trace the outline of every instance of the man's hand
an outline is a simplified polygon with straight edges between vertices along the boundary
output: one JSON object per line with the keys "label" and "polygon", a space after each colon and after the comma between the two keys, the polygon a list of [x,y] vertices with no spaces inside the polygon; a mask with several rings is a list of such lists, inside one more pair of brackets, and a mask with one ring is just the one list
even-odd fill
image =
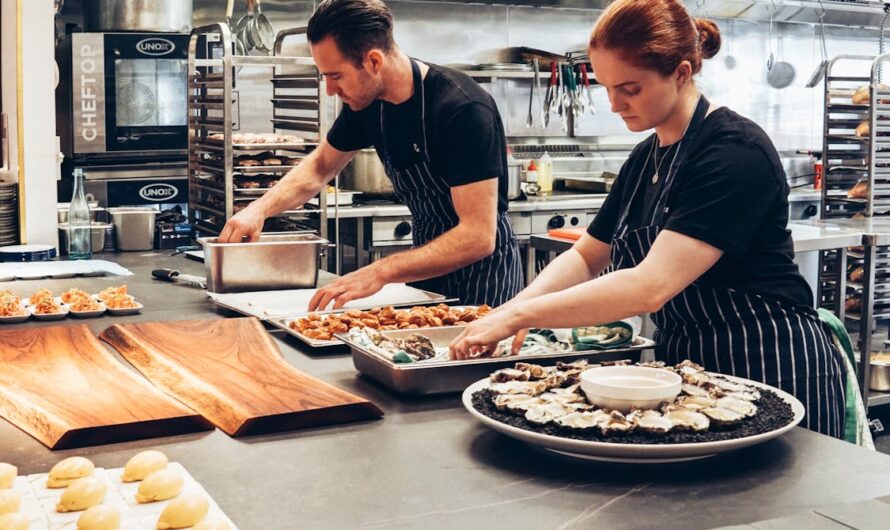
{"label": "man's hand", "polygon": [[265,218],[258,213],[255,213],[248,207],[230,218],[225,225],[218,239],[218,243],[239,243],[243,241],[254,242],[258,240],[264,224]]}
{"label": "man's hand", "polygon": [[308,310],[313,311],[326,310],[329,303],[334,302],[333,309],[339,309],[349,301],[366,297],[375,294],[387,283],[379,272],[377,267],[373,264],[341,277],[324,288],[318,289],[309,303]]}

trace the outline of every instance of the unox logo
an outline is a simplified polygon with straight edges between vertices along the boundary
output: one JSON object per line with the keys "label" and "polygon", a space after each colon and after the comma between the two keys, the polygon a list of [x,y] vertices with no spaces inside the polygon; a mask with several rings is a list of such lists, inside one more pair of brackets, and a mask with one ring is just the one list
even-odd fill
{"label": "unox logo", "polygon": [[138,42],[136,46],[137,50],[147,55],[158,56],[169,54],[174,51],[175,45],[172,41],[161,38],[148,38]]}
{"label": "unox logo", "polygon": [[143,199],[151,201],[162,201],[174,198],[178,195],[178,191],[176,187],[172,185],[164,183],[155,183],[144,186],[139,190],[139,194]]}

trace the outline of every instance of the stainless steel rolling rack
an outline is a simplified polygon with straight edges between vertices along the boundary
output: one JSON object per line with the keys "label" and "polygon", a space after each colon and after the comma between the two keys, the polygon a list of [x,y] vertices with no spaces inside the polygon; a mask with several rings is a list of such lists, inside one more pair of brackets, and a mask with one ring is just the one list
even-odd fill
{"label": "stainless steel rolling rack", "polygon": [[[822,254],[820,261],[821,272],[819,299],[822,305],[832,308],[843,320],[856,322],[858,328],[859,382],[869,407],[890,403],[890,394],[869,392],[871,342],[877,321],[890,321],[890,217],[885,217],[890,211],[890,89],[880,84],[881,66],[890,58],[890,54],[878,56],[840,55],[829,62],[825,80],[825,109],[823,159],[823,218],[837,220],[854,216],[863,218],[840,222],[862,227],[864,235],[862,246]],[[865,75],[834,75],[838,62],[862,64]],[[868,101],[853,103],[853,95],[861,86],[868,86],[869,94]],[[860,197],[848,198],[848,191],[858,184]],[[848,299],[858,299],[858,303],[845,307]],[[868,124],[868,131],[863,130],[863,124]],[[852,70],[845,64],[845,73]]]}
{"label": "stainless steel rolling rack", "polygon": [[[868,104],[853,104],[851,98],[856,89],[870,82],[867,68],[875,57],[855,55],[840,55],[832,59],[827,66],[824,84],[823,144],[822,159],[824,174],[822,186],[822,219],[848,218],[866,211],[869,207],[866,199],[848,198],[848,191],[862,179],[868,179],[868,139],[856,135],[855,131],[861,122],[868,118]],[[843,321],[846,316],[847,269],[850,264],[861,264],[863,256],[855,247],[851,253],[846,248],[820,252],[819,264],[820,276],[817,288],[817,299],[820,306],[830,309]],[[849,71],[851,63],[855,66],[861,65],[862,74],[853,76],[846,73],[839,74],[837,70]]]}
{"label": "stainless steel rolling rack", "polygon": [[[230,28],[226,24],[215,23],[192,30],[189,46],[189,92],[188,96],[189,156],[189,218],[200,234],[217,236],[231,216],[264,193],[295,164],[307,156],[318,144],[330,127],[336,110],[336,100],[327,96],[323,81],[310,56],[282,56],[283,43],[287,37],[305,34],[305,27],[282,30],[276,37],[272,56],[234,55]],[[268,69],[273,92],[269,108],[272,134],[261,142],[236,143],[234,133],[238,125],[235,110],[235,89],[239,70],[245,67]],[[319,210],[299,209],[286,211],[266,225],[265,231],[309,229],[328,239],[328,215],[327,192],[319,195]],[[323,267],[327,269],[327,258],[323,258]],[[276,165],[267,163],[271,157]],[[339,234],[335,231],[335,244]]]}

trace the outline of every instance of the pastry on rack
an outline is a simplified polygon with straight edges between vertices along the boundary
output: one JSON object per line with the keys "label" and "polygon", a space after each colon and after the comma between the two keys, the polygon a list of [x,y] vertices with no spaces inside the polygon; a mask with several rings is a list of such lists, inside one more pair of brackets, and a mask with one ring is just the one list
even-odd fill
{"label": "pastry on rack", "polygon": [[[870,104],[870,85],[863,85],[855,91],[852,97],[852,103],[857,104]],[[878,86],[878,90],[890,90],[890,86],[881,82]],[[882,104],[890,103],[888,100],[882,100],[878,102]]]}
{"label": "pastry on rack", "polygon": [[156,526],[157,530],[179,529],[192,527],[200,522],[206,517],[209,510],[209,502],[205,495],[194,493],[183,495],[168,504],[161,513]]}
{"label": "pastry on rack", "polygon": [[256,189],[261,187],[260,181],[256,180],[243,180],[239,182],[239,186],[244,189]]}
{"label": "pastry on rack", "polygon": [[80,456],[75,456],[64,459],[53,466],[50,471],[46,483],[46,488],[65,488],[78,479],[90,476],[94,473],[95,467],[93,463],[88,459]]}
{"label": "pastry on rack", "polygon": [[168,457],[162,452],[155,450],[147,450],[136,454],[126,463],[121,479],[124,482],[133,482],[142,480],[152,473],[166,468],[169,462]]}
{"label": "pastry on rack", "polygon": [[867,180],[859,180],[847,193],[847,197],[851,199],[864,199],[868,198],[869,188],[869,184]]}
{"label": "pastry on rack", "polygon": [[121,523],[120,511],[115,507],[108,505],[100,504],[89,508],[82,513],[77,521],[77,530],[119,530]]}
{"label": "pastry on rack", "polygon": [[19,512],[14,512],[0,515],[0,530],[29,530],[30,522],[27,516]]}
{"label": "pastry on rack", "polygon": [[94,476],[88,476],[75,481],[64,490],[59,501],[56,506],[56,510],[61,513],[76,511],[82,511],[102,503],[107,493],[107,483],[103,480]]}
{"label": "pastry on rack", "polygon": [[282,164],[282,160],[281,158],[272,156],[272,157],[265,158],[261,163],[265,166],[281,166]]}

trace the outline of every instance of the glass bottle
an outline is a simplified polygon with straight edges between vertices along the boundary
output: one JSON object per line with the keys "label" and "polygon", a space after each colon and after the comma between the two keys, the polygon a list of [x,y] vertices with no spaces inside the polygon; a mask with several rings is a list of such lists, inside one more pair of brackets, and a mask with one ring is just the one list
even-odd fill
{"label": "glass bottle", "polygon": [[92,255],[91,240],[91,222],[89,206],[85,197],[83,172],[82,168],[75,168],[74,173],[74,186],[73,195],[70,203],[68,217],[68,254],[70,260],[82,260],[91,259]]}

